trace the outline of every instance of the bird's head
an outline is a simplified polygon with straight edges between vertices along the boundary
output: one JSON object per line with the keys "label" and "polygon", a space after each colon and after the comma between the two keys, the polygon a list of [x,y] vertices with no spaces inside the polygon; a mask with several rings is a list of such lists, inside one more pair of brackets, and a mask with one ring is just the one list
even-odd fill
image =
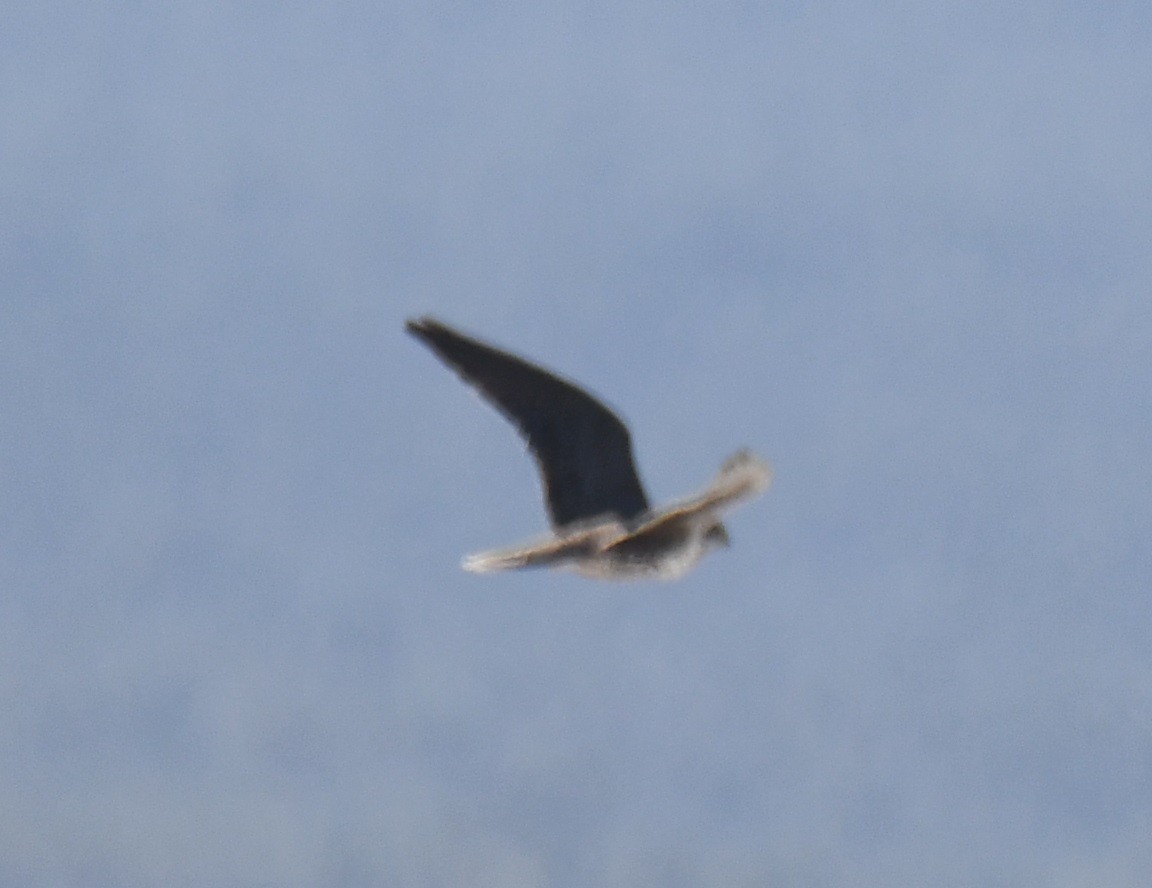
{"label": "bird's head", "polygon": [[712,548],[727,548],[730,544],[730,538],[724,525],[720,522],[716,522],[709,527],[705,532],[704,537],[705,542]]}

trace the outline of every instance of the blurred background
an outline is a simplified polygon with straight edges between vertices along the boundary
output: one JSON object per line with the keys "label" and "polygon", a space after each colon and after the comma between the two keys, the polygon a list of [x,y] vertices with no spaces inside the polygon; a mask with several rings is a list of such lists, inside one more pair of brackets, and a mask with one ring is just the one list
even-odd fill
{"label": "blurred background", "polygon": [[[0,883],[17,886],[1142,886],[1152,883],[1152,401],[1152,10],[1141,3],[708,3],[194,2],[106,3],[13,6],[0,37],[0,771]],[[402,331],[405,318],[426,312],[541,362],[598,392],[630,422],[641,472],[655,501],[693,492],[745,444],[775,463],[776,486],[728,522],[735,544],[677,585],[597,584],[564,573],[462,574],[461,555],[537,535],[546,525],[533,465],[510,428]]]}

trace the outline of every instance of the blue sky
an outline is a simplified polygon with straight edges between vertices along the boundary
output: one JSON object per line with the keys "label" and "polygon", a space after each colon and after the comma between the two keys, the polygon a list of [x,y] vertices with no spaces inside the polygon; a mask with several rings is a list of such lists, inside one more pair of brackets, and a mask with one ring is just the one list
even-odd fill
{"label": "blue sky", "polygon": [[[192,4],[40,4],[11,12],[0,39],[0,286],[0,499],[0,793],[0,882],[16,885],[796,886],[1146,885],[1152,877],[1152,474],[1152,257],[1152,14],[1139,3],[901,4]],[[601,394],[630,421],[642,474],[655,500],[691,492],[744,444],[774,461],[775,487],[728,522],[735,544],[677,585],[598,585],[567,574],[464,575],[460,555],[539,533],[545,520],[531,463],[508,427],[402,332],[404,318],[428,312],[545,363]]]}

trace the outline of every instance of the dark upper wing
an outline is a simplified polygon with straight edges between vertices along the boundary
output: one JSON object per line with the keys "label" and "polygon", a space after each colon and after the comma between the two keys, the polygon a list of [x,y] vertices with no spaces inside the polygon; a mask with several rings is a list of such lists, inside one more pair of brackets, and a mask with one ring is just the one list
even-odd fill
{"label": "dark upper wing", "polygon": [[605,406],[579,388],[519,358],[461,334],[432,319],[424,318],[407,322],[406,330],[430,347],[466,381],[492,402],[520,430],[541,467],[552,524],[559,527],[609,512],[627,520],[647,510],[648,503],[633,462],[629,434],[623,422]]}

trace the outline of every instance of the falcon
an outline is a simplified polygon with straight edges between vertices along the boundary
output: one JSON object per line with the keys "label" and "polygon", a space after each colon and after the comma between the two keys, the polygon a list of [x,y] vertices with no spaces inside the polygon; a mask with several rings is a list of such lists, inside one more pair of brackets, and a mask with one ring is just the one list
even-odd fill
{"label": "falcon", "polygon": [[729,536],[719,516],[724,510],[764,492],[772,481],[771,465],[743,449],[724,462],[717,477],[700,493],[659,508],[651,507],[636,470],[628,428],[614,412],[579,386],[523,359],[457,331],[430,317],[407,321],[406,331],[421,341],[518,429],[539,466],[552,530],[548,536],[515,547],[481,552],[464,558],[463,568],[482,573],[532,567],[567,568],[596,580],[677,579],[689,571],[712,549],[729,545]]}

